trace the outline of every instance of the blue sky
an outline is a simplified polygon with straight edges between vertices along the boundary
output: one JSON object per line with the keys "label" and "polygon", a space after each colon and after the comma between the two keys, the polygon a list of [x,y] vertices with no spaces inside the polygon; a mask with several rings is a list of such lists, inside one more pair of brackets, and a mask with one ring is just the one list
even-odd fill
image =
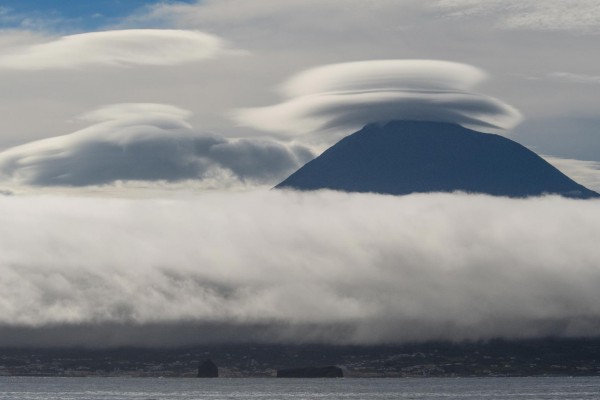
{"label": "blue sky", "polygon": [[0,28],[9,28],[30,27],[35,24],[39,28],[52,28],[60,30],[92,30],[115,22],[142,7],[157,3],[193,3],[195,0],[179,0],[175,1],[165,0],[1,0],[0,5]]}

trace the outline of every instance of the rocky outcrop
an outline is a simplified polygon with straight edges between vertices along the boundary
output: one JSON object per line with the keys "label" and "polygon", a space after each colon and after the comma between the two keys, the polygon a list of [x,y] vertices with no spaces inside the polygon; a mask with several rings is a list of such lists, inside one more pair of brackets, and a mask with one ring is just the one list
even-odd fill
{"label": "rocky outcrop", "polygon": [[343,373],[342,369],[336,366],[327,366],[323,367],[312,367],[298,368],[282,369],[277,371],[277,377],[284,378],[339,378],[343,377]]}
{"label": "rocky outcrop", "polygon": [[219,376],[218,367],[212,360],[208,359],[207,360],[200,364],[198,368],[198,372],[197,377],[202,378],[214,378]]}

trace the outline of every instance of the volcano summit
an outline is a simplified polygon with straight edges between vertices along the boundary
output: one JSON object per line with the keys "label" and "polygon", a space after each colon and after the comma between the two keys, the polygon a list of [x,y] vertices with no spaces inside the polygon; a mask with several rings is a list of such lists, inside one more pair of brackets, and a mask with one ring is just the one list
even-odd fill
{"label": "volcano summit", "polygon": [[294,173],[275,187],[302,190],[329,189],[350,192],[369,192],[398,195],[417,193],[458,191],[512,197],[524,197],[552,194],[581,199],[600,197],[597,193],[573,181],[539,156],[518,143],[499,135],[477,132],[452,123],[409,121],[394,121],[383,124],[369,124],[356,133],[346,137]]}

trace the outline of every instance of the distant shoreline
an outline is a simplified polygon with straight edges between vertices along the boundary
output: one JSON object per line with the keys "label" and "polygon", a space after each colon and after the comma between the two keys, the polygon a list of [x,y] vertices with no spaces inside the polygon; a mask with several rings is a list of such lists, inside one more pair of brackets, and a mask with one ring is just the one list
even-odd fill
{"label": "distant shoreline", "polygon": [[332,365],[343,368],[345,378],[416,378],[439,377],[455,378],[482,377],[539,377],[600,376],[600,338],[584,339],[565,339],[547,338],[526,340],[494,340],[486,342],[449,343],[443,342],[377,346],[286,345],[248,344],[226,344],[164,349],[123,348],[115,349],[88,349],[74,348],[50,349],[0,348],[0,376],[41,377],[135,377],[192,378],[196,376],[199,363],[209,357],[214,360],[219,369],[219,376],[226,378],[274,378],[278,369]]}

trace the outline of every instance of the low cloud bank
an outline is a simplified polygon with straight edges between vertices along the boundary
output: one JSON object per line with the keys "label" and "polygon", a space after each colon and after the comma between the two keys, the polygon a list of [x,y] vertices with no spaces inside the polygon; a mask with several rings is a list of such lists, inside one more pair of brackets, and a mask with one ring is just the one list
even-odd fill
{"label": "low cloud bank", "polygon": [[70,134],[32,142],[0,152],[0,177],[13,183],[40,186],[84,186],[109,184],[118,181],[158,181],[175,182],[185,180],[210,180],[219,187],[243,183],[260,184],[269,183],[273,185],[314,157],[311,151],[304,147],[291,144],[283,144],[275,140],[255,138],[231,139],[215,134],[199,133],[186,121],[190,113],[172,105],[134,103],[110,105],[86,114],[82,118],[94,124],[89,127]]}
{"label": "low cloud bank", "polygon": [[374,60],[327,65],[305,71],[291,78],[281,89],[287,100],[277,105],[239,110],[235,115],[240,123],[258,129],[288,135],[304,134],[318,131],[358,129],[369,123],[386,122],[393,120],[417,120],[455,123],[480,131],[497,133],[515,126],[521,119],[520,113],[513,107],[497,99],[470,91],[486,77],[485,73],[477,68],[464,64],[434,60]]}
{"label": "low cloud bank", "polygon": [[158,29],[131,29],[84,33],[66,36],[44,43],[9,48],[0,57],[0,68],[16,69],[21,70],[68,69],[94,65],[117,66],[150,65],[167,66],[213,58],[225,52],[225,45],[223,40],[215,36],[198,31]]}
{"label": "low cloud bank", "polygon": [[308,193],[269,191],[238,193],[212,193],[188,198],[143,200],[41,196],[0,196],[0,293],[0,345],[178,345],[217,341],[309,342],[340,343],[381,343],[441,339],[455,340],[499,337],[574,336],[600,335],[600,249],[600,202],[553,197],[516,199],[460,194],[413,195],[400,197],[369,194],[349,194],[325,191]]}

